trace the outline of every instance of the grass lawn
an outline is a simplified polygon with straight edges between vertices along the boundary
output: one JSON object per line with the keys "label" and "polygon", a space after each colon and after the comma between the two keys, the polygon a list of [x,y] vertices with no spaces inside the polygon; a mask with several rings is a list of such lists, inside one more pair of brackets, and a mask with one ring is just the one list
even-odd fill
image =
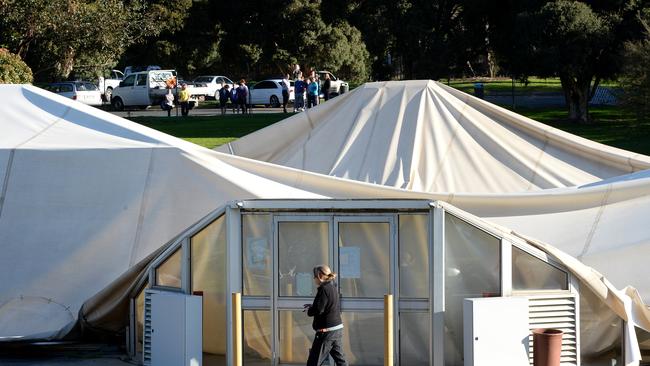
{"label": "grass lawn", "polygon": [[165,117],[133,117],[128,119],[143,125],[208,148],[213,148],[231,141],[272,124],[291,115],[282,113],[264,114],[263,113],[250,115],[202,116],[194,116],[173,118]]}
{"label": "grass lawn", "polygon": [[[474,83],[479,82],[484,83],[484,89],[486,94],[508,94],[512,93],[512,80],[509,78],[498,78],[494,79],[478,78],[476,79],[453,79],[449,81],[449,85],[457,89],[473,94]],[[515,80],[515,94],[520,95],[524,95],[532,93],[562,93],[561,83],[559,78],[544,78],[530,77],[528,86]],[[618,83],[609,81],[598,84],[604,87],[618,87]],[[440,80],[440,82],[447,84],[447,80]]]}
{"label": "grass lawn", "polygon": [[[650,120],[643,123],[637,123],[632,114],[628,113],[617,107],[591,107],[590,111],[596,123],[592,125],[580,125],[572,123],[566,120],[567,114],[566,110],[560,108],[546,109],[528,109],[518,108],[516,112],[538,121],[591,140],[627,150],[650,155]],[[268,114],[261,114],[245,115],[212,116],[208,117],[196,116],[173,118],[163,117],[133,117],[129,119],[141,124],[208,148],[213,148],[265,127],[290,116],[282,113]]]}

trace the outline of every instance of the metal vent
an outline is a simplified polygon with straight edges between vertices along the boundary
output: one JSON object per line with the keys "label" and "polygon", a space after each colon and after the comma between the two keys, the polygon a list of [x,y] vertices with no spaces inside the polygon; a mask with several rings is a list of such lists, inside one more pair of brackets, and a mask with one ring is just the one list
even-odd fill
{"label": "metal vent", "polygon": [[151,331],[152,327],[151,318],[151,296],[152,292],[150,290],[146,290],[145,293],[144,304],[144,308],[143,347],[143,365],[151,366]]}
{"label": "metal vent", "polygon": [[562,366],[567,366],[571,365],[576,366],[579,364],[579,340],[577,319],[576,312],[576,298],[574,294],[561,294],[559,295],[537,295],[529,297],[529,326],[531,333],[529,336],[529,355],[530,365],[533,365],[533,352],[534,348],[532,330],[539,328],[548,328],[563,330],[561,358],[560,362]]}

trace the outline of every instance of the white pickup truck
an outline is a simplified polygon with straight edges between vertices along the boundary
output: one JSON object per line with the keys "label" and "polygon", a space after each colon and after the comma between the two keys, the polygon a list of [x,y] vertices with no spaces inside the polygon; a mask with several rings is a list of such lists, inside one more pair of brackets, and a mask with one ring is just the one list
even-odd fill
{"label": "white pickup truck", "polygon": [[113,89],[115,89],[124,78],[124,74],[118,70],[111,70],[111,74],[107,77],[99,76],[97,85],[102,95],[102,97],[106,102],[110,102],[112,94]]}
{"label": "white pickup truck", "polygon": [[[148,71],[137,72],[127,75],[112,92],[111,103],[114,110],[122,110],[126,107],[138,107],[145,108],[148,106],[160,104],[164,98],[168,88],[172,88],[172,92],[176,96],[178,91],[177,84],[177,75],[175,70],[152,70]],[[190,93],[190,109],[198,105],[199,100],[203,99],[203,95],[197,95],[193,93],[192,88],[188,86]]]}

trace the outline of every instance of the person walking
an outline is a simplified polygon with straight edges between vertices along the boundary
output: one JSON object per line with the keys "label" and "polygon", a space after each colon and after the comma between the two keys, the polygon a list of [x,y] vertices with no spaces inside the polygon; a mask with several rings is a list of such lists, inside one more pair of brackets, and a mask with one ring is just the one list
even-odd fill
{"label": "person walking", "polygon": [[221,111],[221,115],[225,115],[226,113],[226,105],[230,96],[230,94],[229,85],[227,84],[222,83],[222,86],[219,91],[219,99]]}
{"label": "person walking", "polygon": [[167,88],[168,91],[165,97],[161,103],[161,109],[168,112],[168,117],[172,116],[171,115],[171,111],[174,107],[174,100],[175,98],[172,92],[172,88]]}
{"label": "person walking", "polygon": [[319,265],[313,268],[314,282],[318,288],[317,293],[312,304],[305,304],[304,307],[309,317],[314,317],[312,327],[315,331],[314,341],[310,350],[307,362],[307,366],[321,366],[330,354],[337,366],[347,366],[342,344],[343,328],[341,317],[339,296],[338,289],[334,281],[337,275],[326,265]]}
{"label": "person walking", "polygon": [[283,102],[283,109],[284,113],[288,113],[286,107],[289,101],[290,89],[289,74],[286,74],[284,79],[281,82]]}
{"label": "person walking", "polygon": [[182,116],[188,116],[189,112],[189,104],[190,94],[186,83],[183,83],[179,92],[178,98],[181,106],[181,112]]}

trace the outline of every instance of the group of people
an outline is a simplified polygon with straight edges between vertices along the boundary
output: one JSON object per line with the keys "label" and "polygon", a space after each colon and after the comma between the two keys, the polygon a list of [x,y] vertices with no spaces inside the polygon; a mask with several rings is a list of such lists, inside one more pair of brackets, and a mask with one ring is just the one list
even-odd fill
{"label": "group of people", "polygon": [[245,79],[241,79],[237,85],[230,88],[230,85],[222,83],[221,87],[219,90],[219,100],[222,116],[226,113],[227,106],[226,106],[229,100],[231,101],[233,113],[247,113],[248,109],[248,104],[249,90]]}
{"label": "group of people", "polygon": [[[307,108],[311,108],[319,104],[320,100],[319,96],[321,92],[321,87],[318,75],[315,70],[308,71],[308,77],[304,77],[299,65],[295,63],[291,75],[294,81],[294,93],[295,97],[294,104],[294,112],[304,111]],[[329,76],[327,73],[322,85],[322,92],[326,102],[329,98],[329,92],[331,85],[331,81]],[[283,84],[285,81],[288,89],[290,75],[286,74]],[[288,100],[288,93],[283,104],[285,114],[286,112],[286,100]],[[284,94],[284,85],[283,87],[283,96]]]}

